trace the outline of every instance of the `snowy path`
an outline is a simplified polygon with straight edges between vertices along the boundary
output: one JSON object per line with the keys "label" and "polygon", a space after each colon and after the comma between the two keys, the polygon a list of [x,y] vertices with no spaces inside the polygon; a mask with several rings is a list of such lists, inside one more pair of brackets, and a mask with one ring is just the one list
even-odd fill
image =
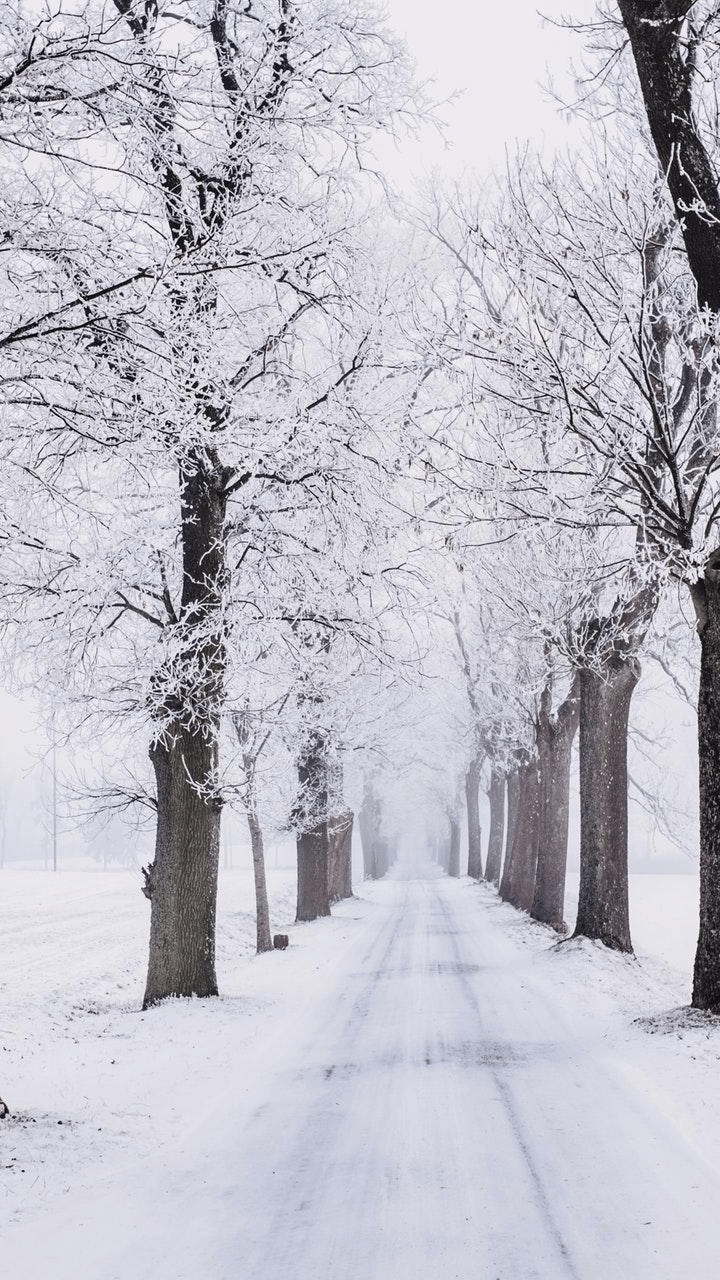
{"label": "snowy path", "polygon": [[[662,1066],[651,1038],[633,1032],[642,1049],[628,1056],[626,1042],[608,1033],[602,996],[586,995],[563,958],[553,957],[557,972],[507,926],[507,910],[468,884],[439,879],[406,879],[371,887],[374,903],[341,935],[325,922],[297,934],[306,951],[287,956],[305,988],[270,1010],[266,1028],[238,1056],[236,1078],[214,1075],[210,1057],[202,1099],[170,1143],[89,1171],[81,1194],[47,1199],[40,1219],[19,1224],[7,1235],[13,1280],[225,1280],[421,1280],[681,1280],[715,1280],[720,1272],[720,1245],[713,1241],[720,1172],[709,1151],[670,1115],[673,1098],[652,1078],[643,1057]],[[324,927],[334,962],[318,964]]]}
{"label": "snowy path", "polygon": [[396,884],[394,910],[354,963],[309,1030],[301,1058],[274,1072],[270,1107],[247,1128],[243,1148],[251,1176],[242,1181],[240,1232],[249,1275],[301,1279],[335,1275],[354,1280],[496,1277],[507,1280],[619,1277],[677,1280],[684,1274],[717,1278],[720,1245],[713,1261],[704,1253],[708,1222],[714,1221],[720,1190],[720,1177],[678,1139],[664,1116],[604,1062],[597,1042],[578,1043],[566,1015],[517,963],[506,937],[478,916],[477,903],[450,881],[428,880]]}

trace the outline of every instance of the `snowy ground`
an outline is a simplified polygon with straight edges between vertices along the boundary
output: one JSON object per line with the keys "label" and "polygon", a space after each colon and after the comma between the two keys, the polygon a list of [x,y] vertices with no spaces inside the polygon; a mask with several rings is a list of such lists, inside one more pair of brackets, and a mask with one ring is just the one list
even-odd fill
{"label": "snowy ground", "polygon": [[[639,957],[659,958],[685,976],[686,1000],[690,998],[691,980],[694,956],[697,941],[699,913],[699,879],[697,874],[643,875],[630,875],[630,915],[633,944]],[[566,921],[572,926],[577,912],[579,877],[578,873],[570,873],[567,879],[565,914]]]}
{"label": "snowy ground", "polygon": [[[219,1001],[178,1001],[141,1014],[148,908],[131,873],[0,873],[0,1091],[17,1114],[0,1126],[0,1275],[19,1280],[314,1280],[566,1280],[679,1280],[716,1280],[720,1267],[714,1217],[720,1193],[720,1028],[712,1019],[675,1012],[687,999],[690,975],[671,968],[693,954],[696,886],[692,877],[634,877],[633,924],[640,961],[614,956],[591,944],[562,943],[471,882],[421,877],[407,867],[405,877],[365,887],[330,920],[292,928],[289,951],[253,958],[249,876],[235,870],[223,876],[219,925],[219,969],[224,995]],[[292,920],[293,877],[280,871],[270,875],[276,929]]]}

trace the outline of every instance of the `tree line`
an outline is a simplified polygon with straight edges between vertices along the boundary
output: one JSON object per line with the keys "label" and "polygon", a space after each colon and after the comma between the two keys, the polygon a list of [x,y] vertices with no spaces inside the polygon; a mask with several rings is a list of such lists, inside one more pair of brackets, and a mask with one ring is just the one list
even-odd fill
{"label": "tree line", "polygon": [[[418,776],[440,858],[459,872],[461,799],[467,811],[469,873],[497,884],[503,897],[555,928],[562,927],[572,742],[580,734],[580,934],[627,952],[628,724],[643,657],[653,645],[678,683],[694,652],[681,610],[686,596],[698,631],[701,919],[692,1001],[699,1008],[720,1009],[720,582],[717,395],[720,226],[714,103],[716,6],[624,1],[585,35],[590,75],[577,152],[548,159],[521,147],[502,176],[427,187],[414,199],[390,200],[372,150],[380,136],[413,128],[430,113],[404,51],[373,7],[336,0],[177,0],[90,0],[37,17],[19,0],[0,16],[1,289],[0,611],[7,678],[41,696],[55,730],[94,760],[87,791],[106,809],[144,808],[155,823],[155,853],[142,878],[151,913],[145,1007],[172,995],[215,995],[215,927],[221,814],[230,804],[246,815],[256,880],[258,950],[272,945],[262,846],[268,825],[296,833],[299,921],[318,918],[349,893],[354,794],[367,876],[385,874],[398,847],[398,803]],[[492,818],[484,870],[477,796],[484,779]]]}

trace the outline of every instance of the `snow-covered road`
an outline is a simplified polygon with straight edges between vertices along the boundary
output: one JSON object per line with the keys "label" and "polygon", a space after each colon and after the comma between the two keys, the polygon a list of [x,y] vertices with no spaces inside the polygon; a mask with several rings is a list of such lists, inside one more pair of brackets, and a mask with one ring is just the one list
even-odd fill
{"label": "snow-covered road", "polygon": [[279,1280],[340,1276],[347,1280],[429,1280],[480,1277],[510,1280],[623,1277],[633,1280],[678,1280],[685,1274],[717,1278],[720,1246],[707,1257],[708,1228],[720,1202],[720,1176],[676,1134],[667,1116],[606,1057],[600,1039],[578,1040],[571,1009],[549,995],[487,912],[478,918],[477,899],[449,880],[398,881],[388,893],[386,919],[347,960],[334,989],[307,1028],[299,1056],[290,1045],[286,1061],[273,1063],[265,1101],[243,1134],[237,1235],[251,1277],[268,1274]]}
{"label": "snow-covered road", "polygon": [[550,951],[494,897],[466,882],[408,876],[368,888],[372,904],[345,905],[347,927],[326,922],[296,930],[286,970],[290,995],[271,991],[285,959],[275,955],[264,969],[273,999],[262,1032],[239,1047],[235,1075],[214,1070],[213,1055],[172,1140],[134,1156],[117,1152],[87,1174],[72,1195],[50,1193],[35,1215],[12,1225],[6,1240],[15,1280],[330,1280],[615,1280],[715,1280],[720,1273],[720,1245],[714,1237],[720,1178],[712,1147],[677,1108],[666,1045],[634,1027],[618,1034],[612,982],[614,971],[622,988],[632,962],[602,954],[595,969],[588,951]]}

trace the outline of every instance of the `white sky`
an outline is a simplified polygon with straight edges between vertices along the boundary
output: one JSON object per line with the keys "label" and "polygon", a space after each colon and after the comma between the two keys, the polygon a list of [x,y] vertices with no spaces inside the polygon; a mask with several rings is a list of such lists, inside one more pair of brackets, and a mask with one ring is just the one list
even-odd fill
{"label": "white sky", "polygon": [[[551,77],[556,84],[566,86],[570,60],[581,61],[584,38],[543,21],[538,10],[538,0],[513,0],[504,4],[494,0],[441,0],[440,4],[423,0],[386,0],[391,25],[406,41],[422,80],[434,79],[433,97],[443,101],[460,92],[463,96],[443,108],[442,115],[447,125],[448,151],[438,139],[427,135],[421,147],[402,147],[412,169],[440,167],[454,174],[468,166],[482,172],[503,162],[506,146],[512,148],[516,139],[529,137],[554,148],[568,138],[568,127],[542,87]],[[585,21],[594,14],[594,0],[539,0],[542,13],[554,20],[567,16]]]}

